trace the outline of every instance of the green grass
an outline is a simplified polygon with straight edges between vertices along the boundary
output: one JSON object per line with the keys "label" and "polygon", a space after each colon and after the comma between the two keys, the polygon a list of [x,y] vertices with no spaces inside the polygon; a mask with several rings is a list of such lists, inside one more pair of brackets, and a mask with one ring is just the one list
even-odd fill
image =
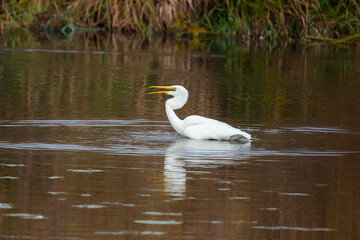
{"label": "green grass", "polygon": [[305,40],[326,41],[343,44],[355,42],[359,42],[360,26],[360,5],[357,0],[342,0],[338,1],[328,0],[217,0],[198,1],[190,0],[167,1],[151,0],[57,0],[53,1],[47,0],[2,0],[0,8],[1,32],[16,28],[28,28],[34,31],[40,31],[61,32],[65,34],[70,34],[76,31],[90,30],[129,33],[139,33],[145,37],[151,37],[156,34],[167,34],[179,36],[188,36],[197,37],[202,34],[209,34],[227,37],[239,37],[246,40],[253,39],[265,39],[271,41],[282,41]]}

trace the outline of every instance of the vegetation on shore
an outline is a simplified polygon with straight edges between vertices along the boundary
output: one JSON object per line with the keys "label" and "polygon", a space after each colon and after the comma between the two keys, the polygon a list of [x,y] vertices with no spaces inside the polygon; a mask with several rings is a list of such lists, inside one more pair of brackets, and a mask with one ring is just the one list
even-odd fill
{"label": "vegetation on shore", "polygon": [[2,0],[0,7],[1,32],[16,28],[28,28],[35,31],[61,32],[65,34],[70,34],[77,31],[106,31],[127,33],[140,33],[145,37],[151,37],[156,34],[166,34],[180,36],[191,36],[196,37],[202,34],[213,34],[230,37],[239,37],[245,39],[290,40],[308,39],[333,42],[338,44],[352,42],[360,42],[360,3],[356,0],[253,0],[154,0],[51,0]]}

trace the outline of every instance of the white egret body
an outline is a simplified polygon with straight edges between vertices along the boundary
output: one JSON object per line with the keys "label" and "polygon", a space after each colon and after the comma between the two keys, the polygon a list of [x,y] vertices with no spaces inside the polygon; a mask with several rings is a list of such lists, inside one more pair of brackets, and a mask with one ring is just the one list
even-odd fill
{"label": "white egret body", "polygon": [[187,117],[183,120],[179,119],[174,110],[180,109],[186,104],[188,97],[188,91],[183,87],[179,85],[174,85],[172,86],[152,86],[149,88],[161,89],[161,91],[150,92],[149,94],[162,93],[166,93],[173,96],[173,98],[168,99],[165,104],[167,116],[171,124],[175,131],[181,135],[192,139],[205,140],[237,140],[243,142],[247,142],[251,139],[251,135],[220,121],[196,115],[192,115]]}

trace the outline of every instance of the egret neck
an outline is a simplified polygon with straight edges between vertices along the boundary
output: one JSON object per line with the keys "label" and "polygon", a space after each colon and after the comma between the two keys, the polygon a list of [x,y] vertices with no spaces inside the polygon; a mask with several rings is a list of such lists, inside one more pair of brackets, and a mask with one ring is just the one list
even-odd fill
{"label": "egret neck", "polygon": [[172,126],[175,130],[177,132],[181,135],[184,136],[184,133],[185,125],[184,121],[179,118],[174,111],[181,108],[186,104],[188,96],[187,94],[183,96],[176,96],[173,98],[167,100],[165,106],[167,116]]}

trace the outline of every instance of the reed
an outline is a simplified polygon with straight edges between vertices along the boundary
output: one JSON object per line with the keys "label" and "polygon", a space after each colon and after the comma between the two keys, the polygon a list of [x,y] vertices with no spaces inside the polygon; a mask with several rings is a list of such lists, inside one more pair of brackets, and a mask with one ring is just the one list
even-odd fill
{"label": "reed", "polygon": [[0,8],[1,32],[13,28],[28,28],[36,30],[62,31],[66,34],[82,30],[96,30],[129,33],[140,33],[145,37],[150,37],[155,34],[188,35],[196,37],[202,34],[215,34],[229,37],[233,36],[245,39],[292,40],[305,39],[334,41],[340,39],[345,42],[359,41],[360,25],[360,5],[357,0],[342,0],[338,1],[324,0],[228,0],[221,1],[215,0],[173,0],[169,1],[149,0],[59,0],[52,1],[47,0],[3,0]]}

